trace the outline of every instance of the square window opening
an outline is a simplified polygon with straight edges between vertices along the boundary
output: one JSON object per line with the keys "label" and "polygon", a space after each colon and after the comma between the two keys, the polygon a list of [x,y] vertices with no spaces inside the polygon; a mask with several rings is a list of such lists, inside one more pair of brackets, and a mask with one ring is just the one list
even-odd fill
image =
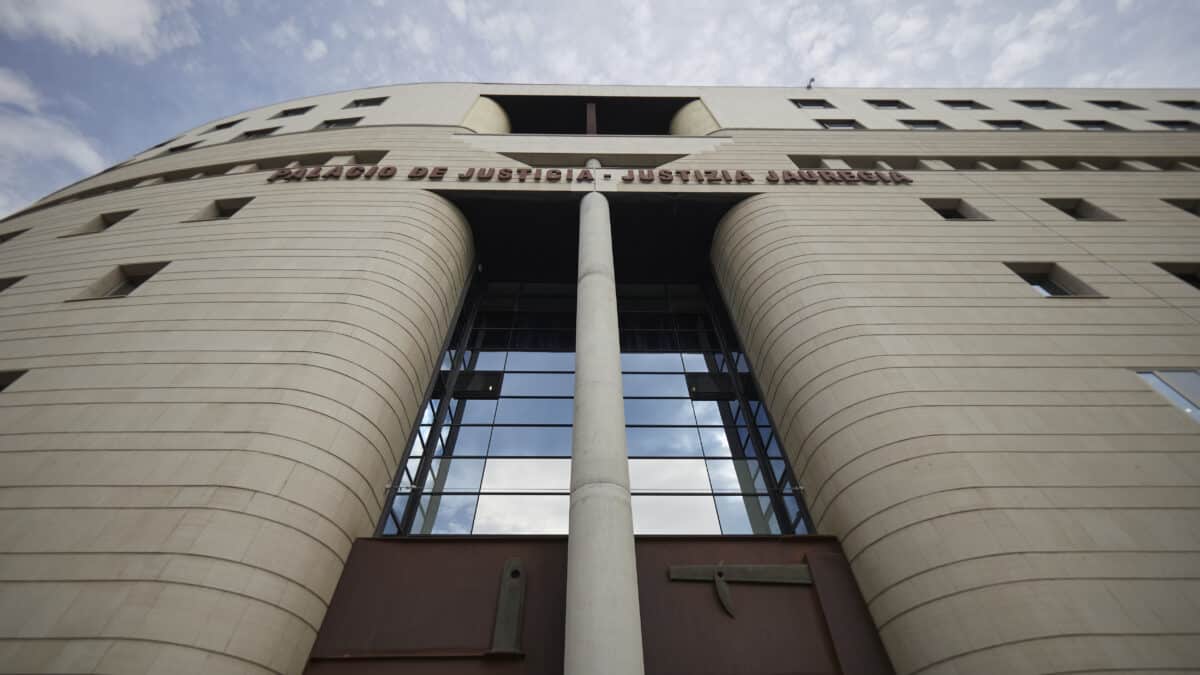
{"label": "square window opening", "polygon": [[985,120],[985,122],[997,130],[1006,131],[1014,131],[1037,130],[1037,127],[1023,120]]}
{"label": "square window opening", "polygon": [[0,234],[0,244],[7,242],[23,233],[28,231],[28,229],[24,229],[20,230],[12,231]]}
{"label": "square window opening", "polygon": [[835,109],[835,106],[825,99],[792,99],[792,103],[797,107],[803,109]]}
{"label": "square window opening", "polygon": [[1035,99],[1031,100],[1014,100],[1014,102],[1027,108],[1037,110],[1057,110],[1066,109],[1064,106],[1048,100],[1042,100]]}
{"label": "square window opening", "polygon": [[231,198],[216,200],[212,202],[201,210],[191,221],[216,220],[222,220],[231,218],[239,212],[255,198],[253,197],[244,197],[242,198]]}
{"label": "square window opening", "polygon": [[246,131],[241,134],[237,139],[244,140],[248,140],[265,137],[271,135],[281,127],[271,127],[269,128],[264,128]]}
{"label": "square window opening", "polygon": [[1117,111],[1138,110],[1145,110],[1141,107],[1121,100],[1089,100],[1088,103],[1107,110]]}
{"label": "square window opening", "polygon": [[930,131],[947,130],[951,128],[941,121],[935,120],[899,120],[910,129],[915,130]]}
{"label": "square window opening", "polygon": [[1125,128],[1110,122],[1102,120],[1068,120],[1068,122],[1077,126],[1086,131],[1124,131]]}
{"label": "square window opening", "polygon": [[136,290],[152,277],[168,265],[170,261],[121,265],[114,269],[91,285],[82,295],[74,300],[79,301],[126,297]]}
{"label": "square window opening", "polygon": [[59,236],[58,238],[68,238],[103,232],[124,219],[136,212],[136,210],[126,210],[101,214],[93,218],[78,231],[64,235]]}
{"label": "square window opening", "polygon": [[1084,199],[1059,199],[1043,198],[1044,202],[1076,220],[1087,221],[1120,221],[1121,219]]}
{"label": "square window opening", "polygon": [[4,391],[21,377],[26,374],[29,370],[7,370],[5,371],[0,371],[0,391]]}
{"label": "square window opening", "polygon": [[314,104],[309,106],[305,106],[285,109],[274,115],[271,119],[282,118],[286,118],[300,116],[315,108]]}
{"label": "square window opening", "polygon": [[991,220],[987,216],[962,199],[931,199],[920,200],[946,220]]}
{"label": "square window opening", "polygon": [[1200,130],[1200,124],[1186,120],[1156,120],[1151,122],[1163,127],[1171,131],[1179,131],[1184,132]]}
{"label": "square window opening", "polygon": [[1163,199],[1164,202],[1170,205],[1189,213],[1194,216],[1200,216],[1200,199]]}
{"label": "square window opening", "polygon": [[816,121],[822,128],[833,130],[860,130],[864,128],[858,121],[851,119],[817,119]]}
{"label": "square window opening", "polygon": [[1043,297],[1083,297],[1097,298],[1105,297],[1054,262],[1007,262],[1003,264],[1021,278]]}
{"label": "square window opening", "polygon": [[345,118],[326,120],[320,123],[315,129],[319,130],[336,129],[353,127],[359,123],[364,118],[360,117],[356,117],[354,118]]}
{"label": "square window opening", "polygon": [[389,97],[374,97],[372,98],[355,99],[345,106],[344,109],[349,109],[371,107],[376,107],[382,105]]}
{"label": "square window opening", "polygon": [[204,133],[209,133],[230,128],[242,122],[246,118],[237,119],[217,124]]}
{"label": "square window opening", "polygon": [[1193,288],[1200,289],[1200,262],[1160,262],[1155,265],[1182,281],[1192,286]]}
{"label": "square window opening", "polygon": [[864,101],[876,109],[891,110],[911,110],[911,106],[902,101],[893,99],[869,99]]}
{"label": "square window opening", "polygon": [[955,110],[991,110],[988,106],[973,100],[940,100],[939,102],[948,107]]}

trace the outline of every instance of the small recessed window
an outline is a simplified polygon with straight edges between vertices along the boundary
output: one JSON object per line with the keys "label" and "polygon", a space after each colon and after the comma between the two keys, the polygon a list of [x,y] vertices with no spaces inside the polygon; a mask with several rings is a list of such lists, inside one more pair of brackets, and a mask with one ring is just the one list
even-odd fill
{"label": "small recessed window", "polygon": [[322,122],[315,128],[320,130],[331,129],[346,128],[355,126],[360,121],[364,118],[361,117],[354,118],[347,118],[328,120]]}
{"label": "small recessed window", "polygon": [[1107,121],[1099,120],[1069,120],[1070,123],[1075,125],[1086,131],[1120,131],[1125,130],[1125,128]]}
{"label": "small recessed window", "polygon": [[1074,276],[1065,271],[1062,267],[1054,263],[1044,262],[1033,262],[1011,263],[1007,262],[1003,264],[1030,285],[1035,292],[1043,297],[1101,297],[1097,292]]}
{"label": "small recessed window", "polygon": [[1037,110],[1056,110],[1065,109],[1065,107],[1049,100],[1014,100],[1014,102],[1027,108]]}
{"label": "small recessed window", "polygon": [[1157,120],[1152,123],[1162,126],[1171,131],[1196,131],[1200,130],[1200,126],[1194,122],[1183,120],[1175,120],[1159,121]]}
{"label": "small recessed window", "polygon": [[143,263],[122,265],[114,269],[96,282],[81,296],[74,301],[81,301],[125,297],[129,295],[168,265],[170,261],[162,262]]}
{"label": "small recessed window", "polygon": [[376,107],[382,105],[389,97],[376,97],[374,98],[355,99],[344,107],[347,109],[370,107]]}
{"label": "small recessed window", "polygon": [[238,124],[244,120],[244,118],[238,119],[220,123],[215,125],[204,133],[209,133],[221,130],[228,129]]}
{"label": "small recessed window", "polygon": [[1164,202],[1170,205],[1196,216],[1200,216],[1200,200],[1196,199],[1163,199]]}
{"label": "small recessed window", "polygon": [[862,125],[855,120],[849,119],[838,119],[834,120],[828,119],[816,120],[823,128],[834,130],[854,130],[863,129]]}
{"label": "small recessed window", "polygon": [[0,245],[14,238],[27,231],[27,229],[12,231],[0,234]]}
{"label": "small recessed window", "polygon": [[136,212],[136,210],[127,210],[125,211],[113,212],[101,214],[93,218],[79,230],[65,235],[61,235],[59,238],[67,238],[103,232],[124,219]]}
{"label": "small recessed window", "polygon": [[990,220],[987,216],[962,199],[943,199],[921,199],[925,204],[943,218],[947,220]]}
{"label": "small recessed window", "polygon": [[315,106],[311,105],[307,106],[285,109],[273,116],[272,119],[277,118],[285,118],[299,116],[311,111]]}
{"label": "small recessed window", "polygon": [[7,371],[0,371],[0,391],[4,391],[23,375],[29,371],[25,370],[9,370]]}
{"label": "small recessed window", "polygon": [[836,107],[824,99],[793,99],[792,102],[798,107],[804,109],[833,109]]}
{"label": "small recessed window", "polygon": [[20,281],[25,277],[22,276],[18,276],[16,277],[0,278],[0,292],[4,291],[15,284]]}
{"label": "small recessed window", "polygon": [[903,110],[912,109],[912,107],[900,100],[888,99],[876,99],[872,100],[866,100],[865,102],[878,109],[889,110]]}
{"label": "small recessed window", "polygon": [[1200,110],[1200,101],[1192,100],[1168,100],[1161,102],[1170,105],[1183,109],[1192,110]]}
{"label": "small recessed window", "polygon": [[1014,131],[1035,130],[1039,128],[1022,120],[986,120],[985,122],[990,125],[995,129],[1005,131]]}
{"label": "small recessed window", "polygon": [[1047,204],[1055,208],[1077,220],[1098,221],[1117,221],[1121,219],[1089,202],[1083,199],[1047,199],[1042,200]]}
{"label": "small recessed window", "polygon": [[1179,409],[1196,421],[1200,421],[1200,371],[1192,370],[1155,370],[1153,371],[1136,371],[1139,376],[1158,393]]}
{"label": "small recessed window", "polygon": [[1187,263],[1154,263],[1160,268],[1195,288],[1200,289],[1200,263],[1194,262]]}
{"label": "small recessed window", "polygon": [[1104,109],[1116,111],[1137,110],[1145,110],[1141,107],[1121,100],[1090,100],[1087,102]]}
{"label": "small recessed window", "polygon": [[167,154],[180,152],[191,148],[199,144],[201,141],[195,141],[193,142],[169,147],[166,151]]}
{"label": "small recessed window", "polygon": [[270,128],[263,128],[247,131],[238,136],[242,140],[249,140],[269,136],[281,127],[272,127]]}
{"label": "small recessed window", "polygon": [[928,131],[947,130],[951,128],[942,122],[937,120],[899,120],[910,129],[915,130]]}
{"label": "small recessed window", "polygon": [[193,220],[213,220],[228,219],[236,214],[254,199],[253,197],[247,197],[243,198],[232,198],[216,200],[204,208]]}
{"label": "small recessed window", "polygon": [[973,100],[940,100],[939,102],[948,107],[955,110],[989,110],[989,107]]}

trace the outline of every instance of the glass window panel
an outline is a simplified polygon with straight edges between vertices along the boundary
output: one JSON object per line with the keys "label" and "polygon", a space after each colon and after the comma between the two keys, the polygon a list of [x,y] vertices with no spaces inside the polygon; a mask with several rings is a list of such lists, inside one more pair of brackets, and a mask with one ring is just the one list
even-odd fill
{"label": "glass window panel", "polygon": [[575,352],[562,352],[530,351],[528,352],[510,352],[507,361],[506,368],[507,372],[522,371],[538,371],[573,372],[575,364]]}
{"label": "glass window panel", "polygon": [[700,438],[695,428],[630,427],[625,430],[628,450],[630,457],[645,456],[699,456],[703,453]]}
{"label": "glass window panel", "polygon": [[692,403],[695,411],[696,423],[702,426],[718,426],[723,425],[718,402],[714,401],[694,401]]}
{"label": "glass window panel", "polygon": [[499,424],[529,424],[534,425],[557,424],[571,424],[573,419],[574,400],[568,399],[500,398],[495,421]]}
{"label": "glass window panel", "polygon": [[634,425],[696,425],[696,420],[692,410],[691,402],[687,399],[625,399],[625,409],[626,423]]}
{"label": "glass window panel", "polygon": [[449,350],[443,354],[440,369],[444,371],[451,369],[452,362],[454,355],[454,350]]}
{"label": "glass window panel", "polygon": [[738,446],[733,449],[735,455],[743,455],[747,457],[752,457],[757,456],[754,445],[751,440],[751,433],[748,427],[739,427],[736,429]]}
{"label": "glass window panel", "polygon": [[627,372],[683,372],[683,366],[679,353],[623,353],[620,355],[622,371]]}
{"label": "glass window panel", "polygon": [[674,333],[667,331],[629,331],[621,330],[620,335],[621,352],[630,353],[648,352],[659,353],[674,353],[680,351]]}
{"label": "glass window panel", "polygon": [[709,372],[710,369],[704,353],[683,353],[682,357],[684,364],[684,371],[692,373],[702,373]]}
{"label": "glass window panel", "polygon": [[470,534],[477,499],[477,495],[426,495],[422,497],[413,522],[412,532],[419,534]]}
{"label": "glass window panel", "polygon": [[624,374],[622,378],[624,394],[625,396],[650,397],[689,397],[686,380],[683,375],[672,375],[660,374],[656,375],[634,374]]}
{"label": "glass window panel", "polygon": [[491,433],[491,427],[482,426],[476,427],[468,426],[466,427],[451,427],[449,436],[454,439],[452,450],[449,454],[457,456],[468,455],[476,455],[481,456],[486,455]]}
{"label": "glass window panel", "polygon": [[677,334],[679,348],[683,351],[693,352],[708,351],[719,351],[720,345],[716,337],[715,333],[709,332],[682,331]]}
{"label": "glass window panel", "polygon": [[568,427],[493,427],[489,456],[517,455],[532,456],[570,456],[572,444],[572,429]]}
{"label": "glass window panel", "polygon": [[528,350],[539,352],[569,353],[574,350],[575,342],[575,336],[573,331],[550,330],[514,330],[511,342],[509,346],[513,349]]}
{"label": "glass window panel", "polygon": [[632,492],[710,492],[710,487],[704,460],[680,459],[630,459],[629,463],[630,483]]}
{"label": "glass window panel", "polygon": [[1153,372],[1139,372],[1138,374],[1157,391],[1174,405],[1197,421],[1200,421],[1200,409],[1181,395],[1174,389],[1168,385]]}
{"label": "glass window panel", "polygon": [[436,409],[436,404],[432,401],[431,401],[425,405],[422,410],[422,416],[420,424],[425,425],[432,424]]}
{"label": "glass window panel", "polygon": [[699,433],[702,441],[702,445],[705,456],[710,457],[728,457],[732,454],[729,442],[728,433],[725,428],[700,428]]}
{"label": "glass window panel", "polygon": [[498,401],[490,399],[471,399],[469,400],[460,400],[459,404],[462,409],[462,415],[460,423],[465,424],[491,424],[494,420]]}
{"label": "glass window panel", "polygon": [[569,514],[569,495],[480,495],[474,529],[474,534],[566,534],[568,530]]}
{"label": "glass window panel", "polygon": [[483,478],[482,492],[568,492],[570,485],[570,459],[496,459],[488,459]]}
{"label": "glass window panel", "polygon": [[[509,346],[511,335],[511,331],[507,329],[489,329],[485,330],[475,330],[469,337],[468,345],[476,349],[494,351],[499,350],[503,350]],[[469,363],[469,356],[464,356],[464,360]]]}
{"label": "glass window panel", "polygon": [[744,354],[737,352],[733,352],[733,356],[736,364],[736,370],[739,372],[746,373],[750,372],[748,361]]}
{"label": "glass window panel", "polygon": [[1157,371],[1156,374],[1180,394],[1200,407],[1200,373],[1193,371]]}
{"label": "glass window panel", "polygon": [[707,469],[714,492],[727,493],[759,493],[767,491],[767,485],[761,474],[760,468],[756,460],[711,459],[706,461]]}
{"label": "glass window panel", "polygon": [[420,462],[420,457],[408,459],[400,473],[400,478],[398,484],[398,490],[405,492],[411,491],[413,487],[415,478],[419,468]]}
{"label": "glass window panel", "polygon": [[508,373],[504,378],[501,396],[572,396],[574,392],[574,374]]}
{"label": "glass window panel", "polygon": [[[769,440],[766,445],[766,455],[769,457],[775,457],[779,458],[783,456],[783,454],[777,439],[774,434],[769,435]],[[767,433],[771,433],[768,430]]]}
{"label": "glass window panel", "polygon": [[753,408],[755,417],[755,421],[759,426],[768,428],[770,427],[770,423],[765,406],[758,402],[753,402]]}
{"label": "glass window panel", "polygon": [[722,533],[727,535],[742,534],[779,534],[779,528],[773,511],[768,504],[764,511],[761,500],[765,497],[744,496],[716,496],[715,500]]}
{"label": "glass window panel", "polygon": [[635,534],[720,534],[721,530],[713,498],[707,495],[685,496],[633,495],[632,500],[633,519]]}
{"label": "glass window panel", "polygon": [[505,369],[505,363],[508,352],[498,351],[483,351],[477,353],[477,357],[474,369],[482,371],[501,371]]}
{"label": "glass window panel", "polygon": [[769,461],[772,468],[772,473],[774,478],[777,483],[783,483],[788,476],[787,463],[781,459],[773,459]]}
{"label": "glass window panel", "polygon": [[412,444],[409,450],[409,456],[416,457],[423,455],[424,451],[424,442],[419,433],[414,436]]}
{"label": "glass window panel", "polygon": [[423,488],[431,492],[478,492],[484,467],[485,459],[453,459],[441,458],[432,460],[430,468],[430,473]]}

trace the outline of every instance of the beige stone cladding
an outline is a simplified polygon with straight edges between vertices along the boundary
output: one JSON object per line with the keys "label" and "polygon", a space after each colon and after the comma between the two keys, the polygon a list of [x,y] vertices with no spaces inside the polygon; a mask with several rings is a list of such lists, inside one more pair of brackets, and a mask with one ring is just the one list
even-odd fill
{"label": "beige stone cladding", "polygon": [[[821,185],[751,196],[732,209],[719,225],[712,251],[715,273],[821,532],[840,537],[898,672],[933,674],[1189,671],[1200,668],[1200,426],[1141,382],[1135,368],[1200,368],[1200,292],[1151,263],[1166,260],[1200,260],[1200,220],[1161,199],[1194,199],[1200,191],[1196,172],[994,171],[914,171],[908,186]],[[885,147],[919,141],[830,134],[810,145],[805,154],[931,153],[1084,154],[1097,151],[1094,135],[1074,143],[1062,134],[1039,133],[1037,139],[992,136],[1005,150],[983,137],[930,133],[917,148]],[[1105,296],[1042,298],[1003,262],[1055,262]],[[1103,140],[1149,155],[1197,150],[1196,140],[1119,134]],[[1123,221],[1077,221],[1041,200],[1056,197],[1087,198]],[[989,220],[944,220],[919,198],[964,199]],[[762,134],[764,150],[782,145]]]}
{"label": "beige stone cladding", "polygon": [[[0,672],[193,673],[300,673],[354,538],[370,535],[452,321],[474,257],[470,230],[455,206],[428,191],[391,189],[388,183],[269,185],[261,172],[146,186],[34,211],[5,223],[5,230],[29,229],[0,248],[2,276],[25,276],[0,296],[0,370],[29,370],[4,392],[0,412]],[[71,302],[119,265],[166,261],[170,263],[128,297]],[[100,214],[137,209],[105,232],[61,239]],[[216,199],[254,198],[229,219],[197,220]]]}

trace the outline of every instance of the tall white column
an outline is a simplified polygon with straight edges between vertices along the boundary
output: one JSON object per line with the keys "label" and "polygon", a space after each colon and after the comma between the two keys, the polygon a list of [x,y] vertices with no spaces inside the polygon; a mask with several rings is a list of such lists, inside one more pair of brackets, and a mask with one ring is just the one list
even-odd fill
{"label": "tall white column", "polygon": [[644,670],[627,455],[611,229],[608,202],[602,193],[592,192],[583,197],[580,211],[574,416],[569,524],[564,670],[567,675],[642,675]]}

